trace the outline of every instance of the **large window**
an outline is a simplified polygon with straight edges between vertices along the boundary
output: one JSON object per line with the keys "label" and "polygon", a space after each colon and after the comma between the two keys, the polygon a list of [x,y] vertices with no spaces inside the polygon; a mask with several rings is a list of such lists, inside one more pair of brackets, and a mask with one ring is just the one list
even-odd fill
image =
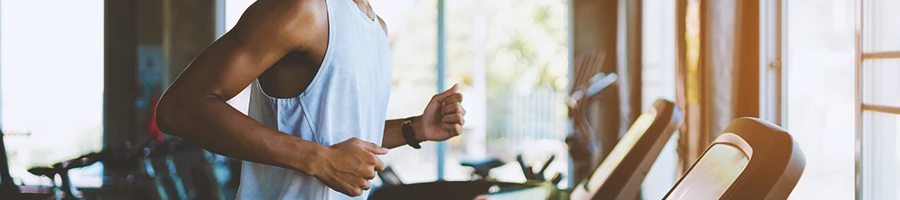
{"label": "large window", "polygon": [[553,154],[557,157],[544,174],[548,177],[558,172],[567,177],[568,160],[567,147],[564,142],[568,126],[565,102],[567,91],[569,63],[568,36],[568,0],[494,0],[488,1],[466,0],[446,1],[446,8],[447,84],[460,83],[466,98],[464,105],[468,111],[466,118],[466,134],[449,142],[451,147],[446,166],[446,180],[469,180],[471,170],[460,166],[459,160],[498,157],[511,163],[493,170],[491,175],[501,181],[520,182],[526,180],[514,158],[521,154],[528,165],[543,166],[545,161]]}
{"label": "large window", "polygon": [[785,127],[799,144],[807,159],[806,167],[804,173],[790,197],[797,199],[852,199],[854,195],[854,98],[854,41],[853,2],[844,0],[784,0],[785,20],[784,50],[786,106]]}
{"label": "large window", "polygon": [[[646,109],[652,106],[654,101],[661,98],[675,102],[675,72],[676,68],[675,53],[676,46],[675,27],[675,1],[667,0],[644,0],[642,4],[643,8],[642,13],[642,72],[642,109]],[[675,183],[676,169],[678,162],[678,156],[675,150],[679,133],[675,132],[665,145],[642,183],[641,194],[643,199],[662,199]]]}
{"label": "large window", "polygon": [[[51,1],[0,1],[0,84],[2,131],[7,134],[4,138],[9,158],[11,174],[17,184],[34,185],[51,185],[50,179],[29,174],[26,170],[31,167],[46,166],[102,149],[103,57],[103,22],[103,1],[77,1],[55,0]],[[101,186],[102,165],[98,164],[90,167],[70,171],[74,186]]]}
{"label": "large window", "polygon": [[900,198],[900,180],[900,174],[897,170],[900,159],[900,150],[897,146],[900,142],[900,116],[900,62],[900,16],[900,1],[892,0],[856,0],[863,5],[858,12],[857,24],[863,28],[857,33],[861,43],[857,46],[858,59],[856,65],[858,74],[857,79],[857,94],[861,101],[856,106],[860,108],[858,138],[861,142],[861,155],[857,155],[860,160],[860,198],[867,199],[895,199]]}

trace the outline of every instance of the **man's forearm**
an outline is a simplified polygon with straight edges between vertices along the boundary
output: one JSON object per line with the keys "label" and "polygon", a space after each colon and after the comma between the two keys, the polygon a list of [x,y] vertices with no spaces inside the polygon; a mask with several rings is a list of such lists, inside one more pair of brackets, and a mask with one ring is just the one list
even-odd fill
{"label": "man's forearm", "polygon": [[163,131],[181,137],[210,151],[219,154],[243,160],[296,170],[315,176],[316,171],[314,162],[322,157],[321,155],[327,147],[289,135],[267,127],[227,105],[223,100],[215,98],[205,98],[192,105],[187,105],[184,101],[179,105],[160,105],[158,124]]}
{"label": "man's forearm", "polygon": [[[408,144],[403,136],[402,131],[402,124],[405,119],[394,119],[392,120],[387,120],[385,123],[383,140],[382,141],[382,147],[389,148],[393,148]],[[413,117],[412,120],[413,129],[416,134],[416,139],[419,141],[425,141],[424,132],[422,126],[421,117]]]}

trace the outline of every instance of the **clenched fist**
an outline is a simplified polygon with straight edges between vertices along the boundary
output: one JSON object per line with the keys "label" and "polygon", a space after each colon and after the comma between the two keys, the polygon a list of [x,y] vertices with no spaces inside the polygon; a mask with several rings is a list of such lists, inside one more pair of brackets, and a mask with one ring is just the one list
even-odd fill
{"label": "clenched fist", "polygon": [[382,171],[385,167],[384,163],[375,155],[384,155],[389,151],[373,143],[367,142],[356,138],[352,138],[331,146],[323,152],[321,162],[316,165],[317,169],[313,176],[334,190],[350,196],[358,196],[362,194],[364,190],[368,190],[371,186],[370,180],[376,177],[376,171]]}
{"label": "clenched fist", "polygon": [[417,123],[413,123],[415,130],[417,139],[421,141],[443,141],[462,134],[465,121],[464,117],[466,112],[461,103],[463,99],[462,94],[458,92],[458,84],[455,84],[453,87],[444,92],[434,96],[426,107],[421,118],[421,122]]}

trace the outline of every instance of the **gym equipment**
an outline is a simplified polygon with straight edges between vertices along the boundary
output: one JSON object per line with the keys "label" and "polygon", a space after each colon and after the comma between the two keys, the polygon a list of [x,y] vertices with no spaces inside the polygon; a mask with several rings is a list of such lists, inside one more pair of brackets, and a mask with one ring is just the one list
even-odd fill
{"label": "gym equipment", "polygon": [[592,172],[602,161],[600,144],[598,143],[597,136],[588,119],[588,111],[590,102],[600,100],[594,96],[601,96],[600,93],[616,81],[618,77],[614,72],[607,75],[601,72],[602,65],[605,61],[606,53],[602,50],[592,52],[579,55],[575,61],[574,72],[568,99],[566,103],[568,110],[568,115],[571,120],[574,133],[570,134],[566,137],[565,142],[569,149],[569,154],[573,162],[572,170],[569,174],[569,180],[581,180],[589,177]]}
{"label": "gym equipment", "polygon": [[384,184],[370,193],[369,200],[388,199],[474,199],[479,196],[495,199],[555,199],[560,195],[556,185],[561,181],[561,177],[558,173],[548,181],[543,177],[546,169],[555,158],[555,155],[546,161],[539,172],[535,173],[532,166],[526,166],[520,154],[517,159],[527,180],[525,183],[513,183],[493,181],[488,175],[489,169],[503,165],[502,161],[495,159],[488,159],[487,161],[467,162],[467,165],[473,166],[476,170],[473,181],[442,181],[413,184],[402,184],[391,169],[386,168],[379,176]]}
{"label": "gym equipment", "polygon": [[[118,177],[124,177],[124,179],[104,179],[104,187],[116,188],[106,192],[112,192],[88,199],[105,197],[116,198],[128,197],[135,199],[219,199],[215,194],[221,189],[214,185],[202,181],[211,179],[204,168],[191,165],[187,172],[177,171],[173,158],[179,153],[185,153],[200,149],[182,140],[175,138],[166,139],[162,141],[156,141],[154,137],[148,137],[135,145],[128,143],[112,146],[108,146],[99,152],[87,154],[74,159],[54,164],[49,167],[38,167],[27,170],[32,174],[53,179],[58,175],[63,183],[59,186],[54,185],[54,190],[61,190],[61,196],[57,196],[54,191],[50,196],[60,199],[81,199],[82,197],[76,189],[72,186],[68,171],[72,169],[88,166],[97,162],[103,162],[105,171]],[[193,178],[194,182],[182,181],[182,177],[188,177]],[[202,162],[207,160],[197,161]]]}
{"label": "gym equipment", "polygon": [[497,158],[489,158],[482,160],[464,160],[460,162],[461,165],[470,167],[474,169],[473,175],[473,179],[490,179],[489,174],[491,169],[505,165],[506,163]]}
{"label": "gym equipment", "polygon": [[681,125],[683,121],[683,114],[680,108],[672,102],[660,99],[654,103],[652,108],[640,115],[622,137],[614,148],[590,177],[574,188],[570,196],[572,200],[589,199],[635,199],[639,191],[642,181],[670,137]]}
{"label": "gym equipment", "polygon": [[388,186],[403,185],[404,183],[400,180],[398,175],[393,171],[392,167],[388,166],[383,171],[377,172],[378,176],[382,181],[382,185],[384,186]]}
{"label": "gym equipment", "polygon": [[[556,156],[552,155],[544,164],[537,174],[534,173],[534,166],[528,166],[525,162],[521,154],[517,155],[517,162],[522,170],[524,175],[528,181],[535,181],[542,182],[547,181],[545,177],[545,173],[550,164],[554,161]],[[557,185],[561,180],[562,178],[560,173],[556,173],[550,180],[553,185]]]}
{"label": "gym equipment", "polygon": [[786,131],[774,124],[754,118],[745,117],[733,120],[724,131],[709,147],[668,193],[664,199],[785,199],[789,196],[802,174],[805,167],[805,157],[798,145]]}
{"label": "gym equipment", "polygon": [[61,199],[81,199],[83,198],[72,184],[68,172],[72,169],[80,168],[91,165],[97,162],[104,162],[108,169],[114,169],[134,168],[133,163],[136,163],[137,159],[141,154],[144,147],[151,143],[152,139],[146,139],[133,146],[128,143],[119,146],[115,146],[107,148],[98,153],[90,153],[71,160],[60,162],[52,165],[52,167],[36,167],[28,170],[29,173],[39,176],[44,176],[53,180],[56,175],[59,175],[62,183],[58,188],[62,193]]}

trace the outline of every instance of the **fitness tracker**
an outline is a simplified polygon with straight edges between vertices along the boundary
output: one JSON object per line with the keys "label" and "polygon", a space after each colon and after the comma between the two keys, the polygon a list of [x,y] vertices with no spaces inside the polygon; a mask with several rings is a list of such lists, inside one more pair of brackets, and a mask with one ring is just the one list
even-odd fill
{"label": "fitness tracker", "polygon": [[408,145],[416,149],[420,149],[421,147],[419,143],[421,142],[417,140],[415,136],[415,132],[412,126],[412,119],[416,117],[409,117],[411,118],[406,118],[402,123],[402,134]]}

